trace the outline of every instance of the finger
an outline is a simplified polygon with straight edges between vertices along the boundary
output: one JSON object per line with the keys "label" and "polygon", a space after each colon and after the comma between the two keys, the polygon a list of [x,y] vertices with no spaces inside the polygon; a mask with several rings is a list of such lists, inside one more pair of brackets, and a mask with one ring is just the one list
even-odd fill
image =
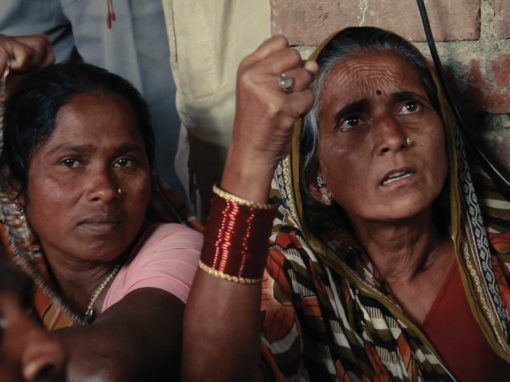
{"label": "finger", "polygon": [[318,73],[319,71],[319,67],[316,61],[310,60],[304,60],[303,62],[303,66],[305,70],[306,70],[313,75],[314,78]]}
{"label": "finger", "polygon": [[[297,92],[302,91],[308,89],[310,84],[314,77],[314,75],[302,67],[297,67],[282,73],[293,79],[293,84],[291,88],[290,87],[290,92]],[[280,75],[276,75],[274,81],[276,87],[277,85],[279,89],[282,90],[280,86]]]}
{"label": "finger", "polygon": [[14,72],[19,73],[26,73],[33,65],[33,61],[32,63],[34,53],[31,48],[20,43],[13,41],[10,45],[10,67]]}
{"label": "finger", "polygon": [[55,62],[55,56],[53,48],[45,34],[39,34],[37,35],[15,37],[18,42],[30,48],[33,55],[32,60],[33,69],[40,67],[47,66]]}
{"label": "finger", "polygon": [[276,35],[264,41],[251,55],[255,60],[262,60],[269,56],[270,54],[289,47],[287,38],[282,35]]}
{"label": "finger", "polygon": [[307,90],[295,93],[291,93],[285,96],[287,97],[285,105],[283,109],[285,113],[294,119],[300,118],[310,111],[313,105],[314,96],[311,90]]}
{"label": "finger", "polygon": [[268,55],[265,60],[261,63],[260,68],[266,72],[275,74],[279,74],[286,71],[303,66],[303,61],[300,54],[296,49],[292,48],[286,48],[276,51],[275,51]]}
{"label": "finger", "polygon": [[1,46],[0,47],[0,79],[4,79],[8,74],[10,70],[9,64],[10,58],[10,56],[6,50]]}

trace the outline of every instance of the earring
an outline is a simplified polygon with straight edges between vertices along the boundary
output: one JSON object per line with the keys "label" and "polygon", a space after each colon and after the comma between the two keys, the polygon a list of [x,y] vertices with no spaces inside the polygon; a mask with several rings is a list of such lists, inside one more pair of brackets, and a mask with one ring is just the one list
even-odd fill
{"label": "earring", "polygon": [[412,145],[414,142],[410,137],[407,137],[406,140],[406,144],[408,147]]}
{"label": "earring", "polygon": [[16,205],[16,211],[18,219],[22,220],[22,222],[25,218],[25,214],[23,206],[19,205]]}
{"label": "earring", "polygon": [[319,189],[321,196],[321,200],[324,205],[329,206],[331,205],[333,200],[333,196],[331,192],[327,187],[326,183],[324,179],[321,175],[317,175],[317,185]]}
{"label": "earring", "polygon": [[117,194],[120,195],[122,195],[123,192],[121,188],[119,187],[117,190]]}

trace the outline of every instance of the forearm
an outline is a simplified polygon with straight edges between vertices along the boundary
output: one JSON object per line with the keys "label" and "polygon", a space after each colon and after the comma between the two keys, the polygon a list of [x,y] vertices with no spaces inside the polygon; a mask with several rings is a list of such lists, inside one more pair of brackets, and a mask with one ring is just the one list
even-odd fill
{"label": "forearm", "polygon": [[259,370],[260,354],[260,301],[261,289],[260,284],[250,285],[239,284],[224,280],[199,271],[194,282],[193,291],[187,303],[184,324],[184,342],[182,375],[184,381],[224,381],[239,380],[246,381],[255,380]]}
{"label": "forearm", "polygon": [[[260,280],[263,274],[275,210],[267,205],[273,172],[279,160],[287,155],[296,118],[309,110],[313,100],[308,85],[317,66],[302,61],[298,53],[289,47],[286,38],[277,36],[263,43],[257,50],[242,61],[238,71],[236,101],[236,112],[233,136],[220,187],[229,194],[222,194],[213,200],[202,253],[202,268],[211,273],[200,271],[194,281],[184,320],[183,379],[193,381],[198,380],[225,381],[236,380],[247,381],[260,379],[261,291]],[[286,73],[295,80],[293,92],[285,92],[278,85],[279,73]]]}
{"label": "forearm", "polygon": [[69,381],[154,381],[175,378],[178,372],[181,346],[183,303],[174,296],[161,290],[152,288],[143,288],[130,293],[126,297],[99,316],[96,322],[86,326],[72,327],[56,331],[69,350],[69,359],[67,374]]}

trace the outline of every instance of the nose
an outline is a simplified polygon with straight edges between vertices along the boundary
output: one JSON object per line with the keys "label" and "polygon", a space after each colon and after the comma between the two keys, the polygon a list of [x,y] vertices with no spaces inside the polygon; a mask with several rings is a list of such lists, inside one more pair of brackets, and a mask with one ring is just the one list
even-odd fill
{"label": "nose", "polygon": [[90,201],[97,202],[104,204],[107,204],[120,197],[118,181],[112,172],[107,168],[102,168],[100,169],[92,170],[90,176],[86,180],[87,184],[86,185],[87,195]]}
{"label": "nose", "polygon": [[24,380],[28,382],[48,382],[65,381],[65,376],[66,354],[63,344],[53,335],[44,331],[34,323],[32,327],[27,335],[25,348],[22,355],[22,372]]}
{"label": "nose", "polygon": [[377,137],[376,140],[377,144],[376,148],[379,155],[385,155],[386,153],[398,151],[406,147],[406,142],[407,136],[403,127],[394,117],[393,115],[386,115],[379,117],[375,122],[374,130]]}

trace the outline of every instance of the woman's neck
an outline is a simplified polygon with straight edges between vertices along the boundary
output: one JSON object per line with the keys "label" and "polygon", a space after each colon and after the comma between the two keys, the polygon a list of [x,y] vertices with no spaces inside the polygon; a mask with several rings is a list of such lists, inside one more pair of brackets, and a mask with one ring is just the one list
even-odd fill
{"label": "woman's neck", "polygon": [[430,211],[409,221],[392,224],[370,223],[353,223],[357,236],[384,281],[389,285],[394,297],[409,317],[418,323],[422,323],[425,319],[443,284],[454,260],[454,249],[452,241],[446,235],[440,235],[432,221]]}
{"label": "woman's neck", "polygon": [[[78,313],[85,311],[95,290],[113,269],[116,264],[108,263],[92,263],[69,260],[63,262],[57,261],[47,254],[47,260],[51,269],[51,273],[60,290],[60,292],[68,304]],[[98,304],[101,302],[104,296],[98,299]]]}
{"label": "woman's neck", "polygon": [[444,254],[440,249],[444,245],[450,241],[447,237],[441,237],[432,221],[432,211],[426,211],[419,215],[404,221],[386,223],[353,221],[353,226],[358,239],[367,252],[369,256],[384,280],[390,284],[398,280],[404,282],[411,282],[418,275],[427,269]]}

